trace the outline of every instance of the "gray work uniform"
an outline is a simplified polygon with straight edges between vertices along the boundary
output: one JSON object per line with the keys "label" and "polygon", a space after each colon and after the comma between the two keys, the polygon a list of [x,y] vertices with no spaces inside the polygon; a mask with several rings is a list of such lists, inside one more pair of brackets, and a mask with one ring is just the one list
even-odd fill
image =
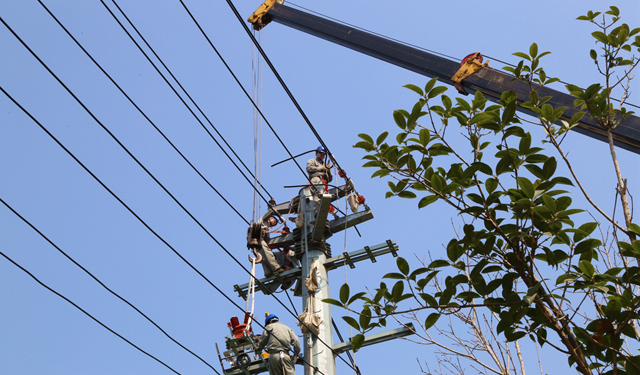
{"label": "gray work uniform", "polygon": [[274,254],[273,250],[269,247],[266,241],[268,241],[270,237],[266,230],[267,226],[264,223],[262,227],[263,232],[261,244],[259,251],[263,259],[261,263],[262,265],[265,277],[270,277],[276,270],[281,269],[282,260],[277,259],[278,257]]}
{"label": "gray work uniform", "polygon": [[261,241],[260,254],[262,255],[263,259],[261,263],[262,265],[265,277],[271,277],[275,271],[281,267],[278,261],[276,256],[273,251],[264,240]]}
{"label": "gray work uniform", "polygon": [[324,192],[324,185],[322,180],[323,176],[327,182],[332,182],[332,176],[329,170],[324,161],[316,158],[313,158],[308,160],[306,168],[308,174],[312,185],[314,185],[319,192]]}
{"label": "gray work uniform", "polygon": [[[268,359],[269,375],[295,375],[294,365],[290,354],[289,353],[290,347],[293,347],[293,354],[299,355],[301,349],[299,340],[292,329],[279,322],[273,322],[266,326],[256,351],[260,352],[265,346],[270,355]],[[280,352],[283,353],[282,358]],[[284,363],[284,372],[283,370]]]}

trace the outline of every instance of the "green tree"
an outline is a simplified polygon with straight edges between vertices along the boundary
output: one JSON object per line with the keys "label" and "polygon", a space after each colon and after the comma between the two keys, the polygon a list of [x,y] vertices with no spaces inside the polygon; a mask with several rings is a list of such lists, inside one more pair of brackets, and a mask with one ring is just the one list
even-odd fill
{"label": "green tree", "polygon": [[[498,104],[490,105],[479,91],[471,101],[443,95],[447,89],[431,79],[423,89],[414,85],[405,86],[420,97],[411,110],[395,110],[393,117],[400,131],[392,138],[387,131],[376,137],[360,133],[361,141],[354,146],[367,151],[364,166],[374,168],[373,176],[388,178],[389,190],[385,195],[418,200],[418,208],[427,208],[435,202],[443,202],[459,214],[462,229],[445,245],[447,257],[425,260],[413,264],[402,258],[397,259],[397,271],[388,273],[375,291],[351,294],[347,285],[341,289],[340,300],[325,300],[358,313],[359,319],[344,317],[345,321],[361,333],[353,339],[356,350],[361,345],[364,332],[386,325],[387,319],[410,313],[424,330],[420,335],[427,343],[439,344],[429,333],[435,330],[447,335],[463,349],[442,345],[443,353],[475,361],[483,372],[509,373],[523,367],[517,341],[527,339],[567,354],[570,364],[583,374],[601,373],[640,374],[640,357],[636,353],[640,338],[636,323],[640,304],[640,240],[640,226],[633,223],[628,187],[618,164],[611,132],[631,114],[624,107],[630,74],[640,61],[631,53],[634,48],[640,51],[640,28],[633,29],[621,22],[618,9],[612,6],[606,13],[592,12],[577,18],[595,25],[594,37],[598,48],[589,52],[604,80],[583,89],[573,85],[566,85],[582,112],[569,121],[556,125],[565,108],[554,108],[537,93],[538,88],[559,80],[547,76],[539,60],[550,52],[539,53],[536,44],[531,45],[528,53],[514,53],[523,60],[514,68],[504,68],[531,86],[529,102],[517,103],[515,92],[504,92]],[[621,202],[625,224],[619,224],[590,198],[561,146],[564,138],[583,116],[592,116],[608,134],[611,154],[618,182],[616,193]],[[600,216],[584,223],[583,209],[575,208],[570,193],[564,189],[575,184]],[[543,144],[538,145],[523,123],[532,121],[516,115],[517,106],[528,108],[537,115],[535,123],[545,131]],[[472,338],[460,338],[453,328],[441,327],[443,316],[460,319],[470,329]],[[476,344],[494,360],[494,365],[484,364],[468,347]],[[453,146],[459,131],[446,131],[450,128],[461,128],[467,149]],[[557,167],[558,162],[567,164],[569,175],[562,176]],[[622,92],[618,106],[612,99],[616,91]],[[615,241],[606,241],[608,233]]]}

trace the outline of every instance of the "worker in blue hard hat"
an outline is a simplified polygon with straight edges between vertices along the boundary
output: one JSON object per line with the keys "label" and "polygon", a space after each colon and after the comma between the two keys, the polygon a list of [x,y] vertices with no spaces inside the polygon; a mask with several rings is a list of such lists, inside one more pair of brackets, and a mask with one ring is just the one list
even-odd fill
{"label": "worker in blue hard hat", "polygon": [[[295,375],[294,363],[299,354],[301,349],[299,340],[292,329],[281,323],[275,314],[266,313],[264,332],[256,350],[259,354],[265,347],[269,355],[268,362],[269,372],[270,375]],[[292,347],[293,356],[289,353]]]}
{"label": "worker in blue hard hat", "polygon": [[316,187],[317,193],[319,193],[327,191],[327,184],[332,181],[332,176],[330,170],[331,166],[326,159],[326,150],[320,145],[315,152],[316,157],[308,160],[306,168],[311,184]]}

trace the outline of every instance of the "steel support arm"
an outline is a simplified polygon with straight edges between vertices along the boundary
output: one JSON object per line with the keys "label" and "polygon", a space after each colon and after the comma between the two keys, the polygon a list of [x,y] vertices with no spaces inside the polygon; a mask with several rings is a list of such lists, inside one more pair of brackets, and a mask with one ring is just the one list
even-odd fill
{"label": "steel support arm", "polygon": [[[453,85],[452,78],[460,67],[460,63],[446,59],[419,49],[378,36],[279,4],[275,4],[264,17],[266,22],[273,21],[310,34],[409,70],[432,78],[437,77],[440,82]],[[463,80],[463,86],[468,93],[481,92],[489,99],[497,103],[503,91],[514,90],[520,103],[529,100],[529,86],[519,80],[513,80],[514,76],[489,68],[485,68]],[[614,142],[619,147],[640,154],[640,117],[630,116],[613,131]],[[549,103],[555,108],[563,106],[568,108],[561,119],[567,121],[579,110],[572,105],[575,97],[543,86],[538,91],[540,97],[551,96]],[[606,131],[588,116],[585,116],[573,130],[602,141],[607,141]],[[519,106],[519,110],[530,115],[536,114]]]}

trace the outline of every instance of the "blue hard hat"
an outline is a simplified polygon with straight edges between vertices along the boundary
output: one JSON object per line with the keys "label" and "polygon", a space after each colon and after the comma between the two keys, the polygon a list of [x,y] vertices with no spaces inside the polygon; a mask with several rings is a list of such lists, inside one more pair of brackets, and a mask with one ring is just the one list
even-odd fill
{"label": "blue hard hat", "polygon": [[277,316],[274,314],[269,314],[265,319],[265,325],[269,324],[271,320],[277,321],[279,320]]}
{"label": "blue hard hat", "polygon": [[316,152],[326,153],[325,149],[321,146],[319,146],[316,150]]}

